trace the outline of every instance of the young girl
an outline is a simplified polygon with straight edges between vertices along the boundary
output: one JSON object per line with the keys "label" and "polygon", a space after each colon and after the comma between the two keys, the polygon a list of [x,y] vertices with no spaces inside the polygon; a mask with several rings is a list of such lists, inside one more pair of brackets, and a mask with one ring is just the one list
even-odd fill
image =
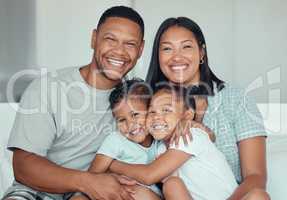
{"label": "young girl", "polygon": [[[117,161],[113,161],[110,167],[111,171],[131,177],[144,184],[150,185],[163,180],[165,185],[169,183],[170,176],[177,176],[181,178],[189,192],[190,196],[195,200],[220,200],[227,199],[233,192],[237,186],[235,178],[224,156],[215,146],[209,138],[208,134],[201,129],[197,128],[191,128],[192,139],[186,146],[181,139],[178,147],[174,144],[170,144],[170,140],[177,125],[182,119],[189,120],[194,120],[194,114],[195,104],[193,98],[186,98],[186,88],[172,86],[172,87],[165,86],[156,91],[151,101],[148,113],[147,123],[147,127],[151,135],[157,140],[156,144],[159,157],[151,163],[146,165],[140,164],[133,165]],[[171,191],[163,186],[163,192],[164,196],[167,200],[172,199],[190,199],[190,197],[179,197],[175,189]]]}

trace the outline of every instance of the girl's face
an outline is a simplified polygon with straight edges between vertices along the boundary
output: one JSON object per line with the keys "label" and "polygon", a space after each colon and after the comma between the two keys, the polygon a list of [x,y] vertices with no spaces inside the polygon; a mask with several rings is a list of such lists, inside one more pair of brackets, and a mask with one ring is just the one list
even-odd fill
{"label": "girl's face", "polygon": [[193,33],[189,30],[183,27],[176,26],[172,26],[165,31],[162,35],[160,40],[159,49],[159,62],[161,70],[166,77],[173,83],[188,85],[194,84],[198,84],[200,80],[200,75],[199,66],[200,60],[204,55],[203,51],[199,48],[198,43]]}
{"label": "girl's face", "polygon": [[150,134],[157,140],[161,140],[168,141],[172,135],[178,123],[182,118],[184,113],[184,105],[183,101],[179,100],[175,95],[170,92],[166,92],[165,90],[160,90],[153,96],[150,105],[148,112],[147,123],[147,127]]}

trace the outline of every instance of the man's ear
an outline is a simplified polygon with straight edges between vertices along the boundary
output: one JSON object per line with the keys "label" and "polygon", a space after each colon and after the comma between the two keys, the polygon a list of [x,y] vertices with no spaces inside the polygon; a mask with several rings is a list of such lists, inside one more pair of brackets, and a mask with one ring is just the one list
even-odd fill
{"label": "man's ear", "polygon": [[184,115],[184,119],[187,120],[193,120],[194,118],[195,113],[193,109],[189,108],[185,111]]}
{"label": "man's ear", "polygon": [[142,40],[139,51],[138,58],[140,58],[143,52],[144,47],[145,43],[145,40]]}
{"label": "man's ear", "polygon": [[92,33],[91,44],[91,48],[94,49],[95,49],[95,48],[96,44],[95,46],[96,42],[97,34],[97,29],[94,29]]}

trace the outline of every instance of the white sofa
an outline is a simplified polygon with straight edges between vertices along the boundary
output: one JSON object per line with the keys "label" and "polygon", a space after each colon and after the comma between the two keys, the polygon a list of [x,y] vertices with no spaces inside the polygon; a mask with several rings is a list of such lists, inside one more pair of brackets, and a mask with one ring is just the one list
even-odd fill
{"label": "white sofa", "polygon": [[[265,120],[265,125],[268,132],[269,136],[267,140],[267,150],[268,172],[268,182],[267,189],[271,196],[272,200],[286,200],[287,196],[287,189],[285,184],[285,179],[287,179],[287,104],[258,104],[259,108],[262,113]],[[1,135],[0,140],[0,199],[4,192],[11,183],[13,179],[13,175],[11,163],[11,159],[12,153],[6,150],[6,146],[9,135],[10,130],[15,116],[17,104],[0,103],[0,123],[1,121],[0,130]]]}

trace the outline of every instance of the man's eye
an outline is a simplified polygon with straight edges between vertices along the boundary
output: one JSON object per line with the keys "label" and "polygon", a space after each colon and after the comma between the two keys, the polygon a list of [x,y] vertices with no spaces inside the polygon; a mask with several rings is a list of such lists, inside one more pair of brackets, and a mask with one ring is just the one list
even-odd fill
{"label": "man's eye", "polygon": [[105,40],[111,41],[115,41],[115,39],[111,37],[106,37]]}
{"label": "man's eye", "polygon": [[126,44],[128,47],[135,47],[137,45],[134,43],[130,42]]}

